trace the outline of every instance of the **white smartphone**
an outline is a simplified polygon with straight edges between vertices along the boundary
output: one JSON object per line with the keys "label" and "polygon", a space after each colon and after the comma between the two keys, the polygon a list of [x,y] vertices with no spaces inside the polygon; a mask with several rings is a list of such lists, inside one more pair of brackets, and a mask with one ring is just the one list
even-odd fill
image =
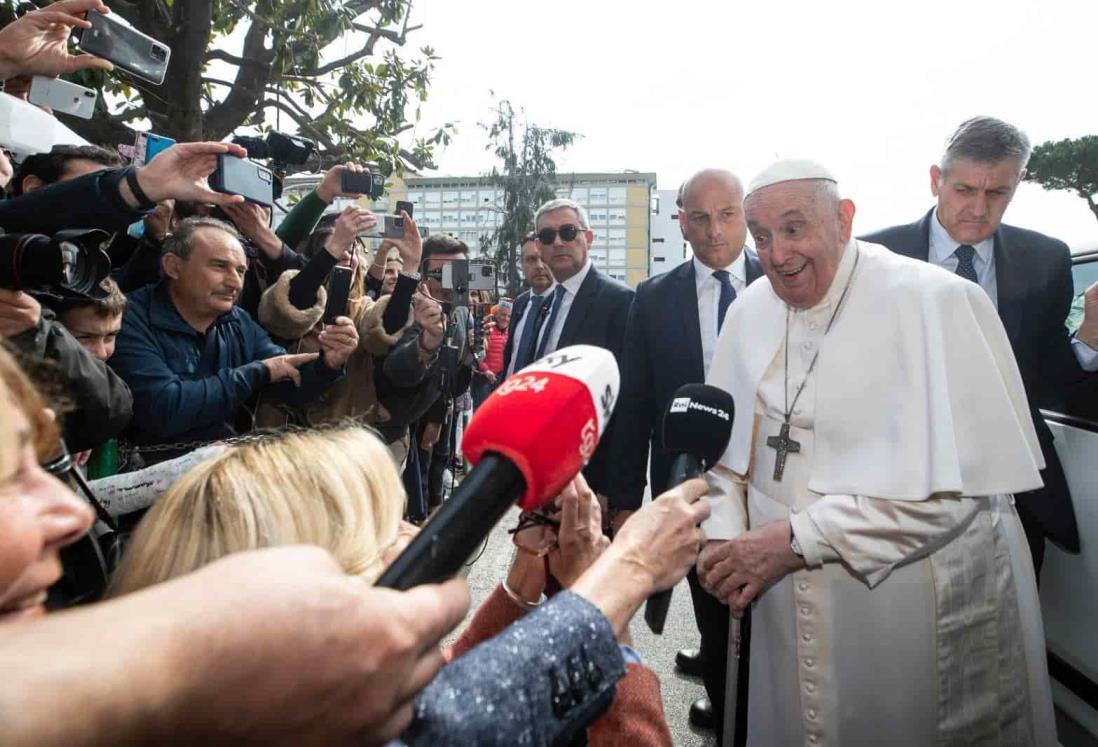
{"label": "white smartphone", "polygon": [[63,113],[89,120],[93,116],[97,97],[96,91],[61,79],[34,75],[29,89],[28,98],[29,103],[50,108],[57,113]]}

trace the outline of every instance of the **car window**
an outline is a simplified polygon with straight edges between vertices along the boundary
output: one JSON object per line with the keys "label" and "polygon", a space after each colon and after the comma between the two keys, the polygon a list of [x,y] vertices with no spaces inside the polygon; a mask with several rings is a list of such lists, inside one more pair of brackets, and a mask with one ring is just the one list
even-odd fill
{"label": "car window", "polygon": [[1074,333],[1081,324],[1083,315],[1083,295],[1087,288],[1098,280],[1098,256],[1091,260],[1074,265],[1072,270],[1074,287],[1072,305],[1066,323],[1070,332]]}
{"label": "car window", "polygon": [[[1092,377],[1086,381],[1055,393],[1052,399],[1042,405],[1050,412],[1065,415],[1083,422],[1074,424],[1091,429],[1098,429],[1098,378]],[[1065,323],[1069,331],[1073,333],[1078,329],[1082,321],[1084,309],[1084,294],[1087,288],[1098,281],[1098,255],[1078,259],[1072,268],[1073,282],[1073,297],[1071,307]]]}

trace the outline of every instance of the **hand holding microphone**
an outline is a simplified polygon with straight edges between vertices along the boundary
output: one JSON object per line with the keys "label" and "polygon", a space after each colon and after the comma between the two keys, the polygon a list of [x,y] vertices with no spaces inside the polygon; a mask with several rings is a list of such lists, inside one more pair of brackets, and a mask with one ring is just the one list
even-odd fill
{"label": "hand holding microphone", "polygon": [[478,547],[505,512],[517,499],[525,510],[533,510],[556,497],[588,462],[612,415],[619,387],[619,373],[612,353],[599,347],[580,345],[560,349],[511,376],[483,402],[466,429],[461,449],[474,468],[418,535],[380,577],[376,585],[403,590],[422,584],[438,582],[452,576]]}
{"label": "hand holding microphone", "polygon": [[[663,421],[663,442],[666,449],[675,456],[671,466],[669,485],[675,486],[700,476],[719,460],[723,454],[731,437],[734,414],[734,402],[730,394],[718,388],[702,384],[688,384],[679,388],[672,397]],[[662,634],[671,599],[671,588],[667,587],[648,601],[645,612],[645,620],[653,633]]]}

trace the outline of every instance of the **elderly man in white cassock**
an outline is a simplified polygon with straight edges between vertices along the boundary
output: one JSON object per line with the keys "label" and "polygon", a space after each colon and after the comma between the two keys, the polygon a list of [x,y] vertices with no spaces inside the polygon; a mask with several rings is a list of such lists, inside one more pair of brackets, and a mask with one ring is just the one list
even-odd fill
{"label": "elderly man in white cassock", "polygon": [[737,413],[729,448],[710,474],[712,516],[703,526],[709,541],[698,562],[701,581],[738,616],[753,605],[747,744],[756,747],[796,745],[1055,745],[1055,734],[1034,571],[1010,494],[1037,488],[1043,462],[1012,351],[995,310],[981,288],[941,269],[852,238],[853,202],[840,198],[834,177],[813,161],[782,161],[765,170],[751,185],[743,207],[767,280],[752,284],[728,313],[708,380],[733,394]]}

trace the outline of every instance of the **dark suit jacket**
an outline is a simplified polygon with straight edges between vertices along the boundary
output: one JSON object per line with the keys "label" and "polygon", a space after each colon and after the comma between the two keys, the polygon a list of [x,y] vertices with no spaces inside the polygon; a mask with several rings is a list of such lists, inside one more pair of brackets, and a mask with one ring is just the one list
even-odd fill
{"label": "dark suit jacket", "polygon": [[504,349],[504,366],[503,371],[505,375],[510,365],[514,352],[514,342],[519,325],[525,325],[524,313],[530,301],[531,291],[528,289],[519,294],[515,299],[512,305],[511,331]]}
{"label": "dark suit jacket", "polygon": [[[579,344],[593,345],[609,350],[618,362],[619,369],[623,368],[622,353],[629,310],[635,293],[632,289],[592,267],[573,300],[556,349]],[[607,470],[608,452],[615,428],[616,414],[602,436],[598,447],[584,471],[584,475],[592,489],[599,493],[607,493]],[[620,412],[620,403],[615,409],[615,413]]]}
{"label": "dark suit jacket", "polygon": [[[1071,551],[1079,551],[1078,532],[1069,492],[1060,462],[1054,448],[1052,435],[1038,408],[1053,406],[1067,390],[1087,379],[1071,350],[1070,335],[1065,325],[1073,295],[1070,252],[1063,242],[1030,230],[1001,225],[994,238],[994,254],[998,311],[1018,363],[1046,464],[1044,488],[1016,496],[1019,506],[1034,517],[1049,538]],[[866,241],[883,245],[893,251],[915,259],[928,261],[931,221],[935,219],[933,209],[913,224],[892,227],[861,238]]]}
{"label": "dark suit jacket", "polygon": [[[614,443],[611,448],[610,506],[615,509],[633,510],[640,507],[646,483],[645,472],[651,442],[651,482],[653,496],[667,490],[671,458],[662,442],[662,418],[673,393],[685,383],[702,383],[705,378],[694,266],[691,258],[668,272],[649,279],[639,285],[630,312],[622,361],[622,386],[615,417]],[[750,284],[763,275],[756,253],[746,249],[746,282]]]}

